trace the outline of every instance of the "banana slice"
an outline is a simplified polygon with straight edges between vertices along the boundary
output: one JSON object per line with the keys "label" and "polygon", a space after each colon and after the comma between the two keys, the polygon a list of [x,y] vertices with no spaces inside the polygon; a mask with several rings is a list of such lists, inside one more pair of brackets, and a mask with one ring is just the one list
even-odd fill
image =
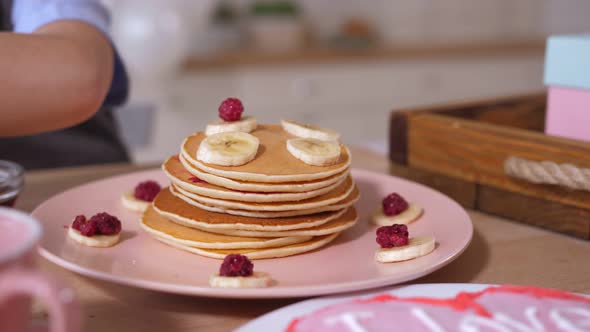
{"label": "banana slice", "polygon": [[222,133],[214,134],[207,137],[201,142],[197,152],[197,159],[202,162],[212,164],[224,166],[237,166],[245,164],[254,159],[257,153],[259,143],[259,139],[250,134],[242,132],[224,132]]}
{"label": "banana slice", "polygon": [[72,227],[69,227],[68,236],[75,241],[81,244],[92,247],[110,247],[114,245],[119,241],[120,237],[120,233],[113,235],[95,235],[91,237],[84,236],[77,230]]}
{"label": "banana slice", "polygon": [[408,245],[404,246],[389,248],[381,248],[376,251],[375,256],[376,260],[383,263],[403,261],[412,259],[426,255],[433,251],[435,247],[435,240],[433,236],[420,237],[410,238]]}
{"label": "banana slice", "polygon": [[379,226],[390,226],[394,224],[404,224],[406,225],[414,221],[420,217],[423,211],[421,207],[410,202],[408,208],[400,214],[393,216],[389,216],[385,215],[381,206],[375,211],[371,219],[373,223]]}
{"label": "banana slice", "polygon": [[321,140],[326,141],[338,141],[340,137],[339,133],[333,130],[312,125],[305,124],[290,120],[281,120],[281,124],[284,130],[293,135],[303,138],[312,138]]}
{"label": "banana slice", "polygon": [[287,149],[293,156],[307,164],[317,166],[329,166],[338,162],[341,152],[341,148],[339,143],[334,141],[326,141],[310,138],[296,138],[287,140]]}
{"label": "banana slice", "polygon": [[205,135],[208,136],[219,133],[226,132],[242,132],[249,133],[253,131],[257,128],[257,122],[255,118],[250,116],[247,116],[238,121],[229,122],[221,120],[216,122],[210,123],[206,126]]}
{"label": "banana slice", "polygon": [[121,199],[122,205],[126,208],[132,211],[138,212],[142,212],[146,210],[149,206],[151,203],[146,201],[140,200],[134,197],[134,196],[133,192],[129,191],[131,192],[126,192],[122,194]]}
{"label": "banana slice", "polygon": [[256,288],[267,287],[270,285],[271,281],[270,275],[268,273],[260,272],[253,272],[253,276],[243,277],[231,277],[219,276],[219,274],[212,275],[209,280],[209,284],[213,287],[234,288]]}

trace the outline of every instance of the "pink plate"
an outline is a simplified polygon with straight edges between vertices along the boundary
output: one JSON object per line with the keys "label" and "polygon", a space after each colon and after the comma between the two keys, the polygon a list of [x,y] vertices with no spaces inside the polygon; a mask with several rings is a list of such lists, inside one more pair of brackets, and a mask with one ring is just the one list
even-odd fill
{"label": "pink plate", "polygon": [[[356,226],[342,234],[328,246],[309,253],[291,257],[255,261],[255,270],[270,273],[276,283],[273,287],[258,289],[228,289],[212,288],[208,286],[208,277],[219,269],[220,261],[184,252],[156,241],[141,230],[138,224],[139,215],[126,210],[120,203],[120,193],[131,190],[137,183],[149,179],[157,180],[162,184],[169,183],[160,170],[145,171],[118,176],[90,183],[68,190],[49,199],[34,211],[33,215],[43,223],[44,233],[40,246],[40,255],[67,269],[94,278],[149,289],[180,294],[232,298],[266,298],[314,296],[360,290],[400,283],[426,275],[446,265],[462,253],[472,238],[473,229],[469,216],[457,203],[440,193],[424,186],[399,178],[357,169],[351,172],[361,192],[361,199],[357,204],[360,220]],[[368,223],[369,217],[385,195],[394,191],[400,193],[407,199],[424,207],[425,212],[420,219],[408,226],[411,236],[434,234],[438,247],[429,255],[405,262],[385,264],[378,263],[372,258],[377,247],[375,241],[375,227]],[[77,214],[90,216],[103,210],[119,217],[123,224],[122,242],[111,248],[89,248],[69,240],[66,227]]]}
{"label": "pink plate", "polygon": [[251,321],[237,329],[233,332],[283,331],[286,331],[289,325],[292,320],[312,313],[325,307],[340,303],[352,301],[358,298],[369,298],[383,294],[389,294],[403,298],[416,297],[439,298],[441,299],[454,297],[461,292],[475,292],[480,291],[492,285],[478,284],[418,284],[416,285],[405,285],[387,289],[380,289],[379,291],[363,292],[336,296],[317,298],[295,303],[268,313]]}

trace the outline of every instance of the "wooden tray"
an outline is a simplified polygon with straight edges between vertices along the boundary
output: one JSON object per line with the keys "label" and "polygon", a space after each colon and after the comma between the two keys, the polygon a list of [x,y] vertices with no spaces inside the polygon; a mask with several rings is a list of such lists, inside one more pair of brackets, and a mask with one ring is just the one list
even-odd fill
{"label": "wooden tray", "polygon": [[447,194],[467,208],[478,210],[585,239],[590,239],[590,191],[574,190],[554,185],[532,183],[509,176],[505,173],[504,164],[507,158],[514,156],[534,161],[552,161],[559,164],[569,163],[581,168],[590,168],[590,143],[550,136],[543,134],[546,100],[546,94],[537,94],[462,104],[391,112],[390,122],[390,149],[391,173],[426,184]]}

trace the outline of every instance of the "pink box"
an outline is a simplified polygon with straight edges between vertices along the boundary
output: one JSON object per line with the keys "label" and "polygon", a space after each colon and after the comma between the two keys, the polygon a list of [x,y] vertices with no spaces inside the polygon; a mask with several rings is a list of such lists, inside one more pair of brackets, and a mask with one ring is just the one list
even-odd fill
{"label": "pink box", "polygon": [[550,86],[549,91],[547,107],[545,131],[546,134],[586,141],[590,141],[590,90]]}

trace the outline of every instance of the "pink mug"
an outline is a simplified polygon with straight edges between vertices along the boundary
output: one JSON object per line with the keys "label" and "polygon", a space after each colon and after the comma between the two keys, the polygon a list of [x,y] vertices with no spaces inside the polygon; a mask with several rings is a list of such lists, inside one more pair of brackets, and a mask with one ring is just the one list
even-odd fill
{"label": "pink mug", "polygon": [[44,302],[49,311],[51,332],[79,332],[79,309],[73,289],[65,286],[57,280],[34,269],[37,245],[41,236],[41,225],[29,215],[13,209],[0,207],[0,331],[13,332],[29,331],[31,304],[31,300],[34,296]]}

